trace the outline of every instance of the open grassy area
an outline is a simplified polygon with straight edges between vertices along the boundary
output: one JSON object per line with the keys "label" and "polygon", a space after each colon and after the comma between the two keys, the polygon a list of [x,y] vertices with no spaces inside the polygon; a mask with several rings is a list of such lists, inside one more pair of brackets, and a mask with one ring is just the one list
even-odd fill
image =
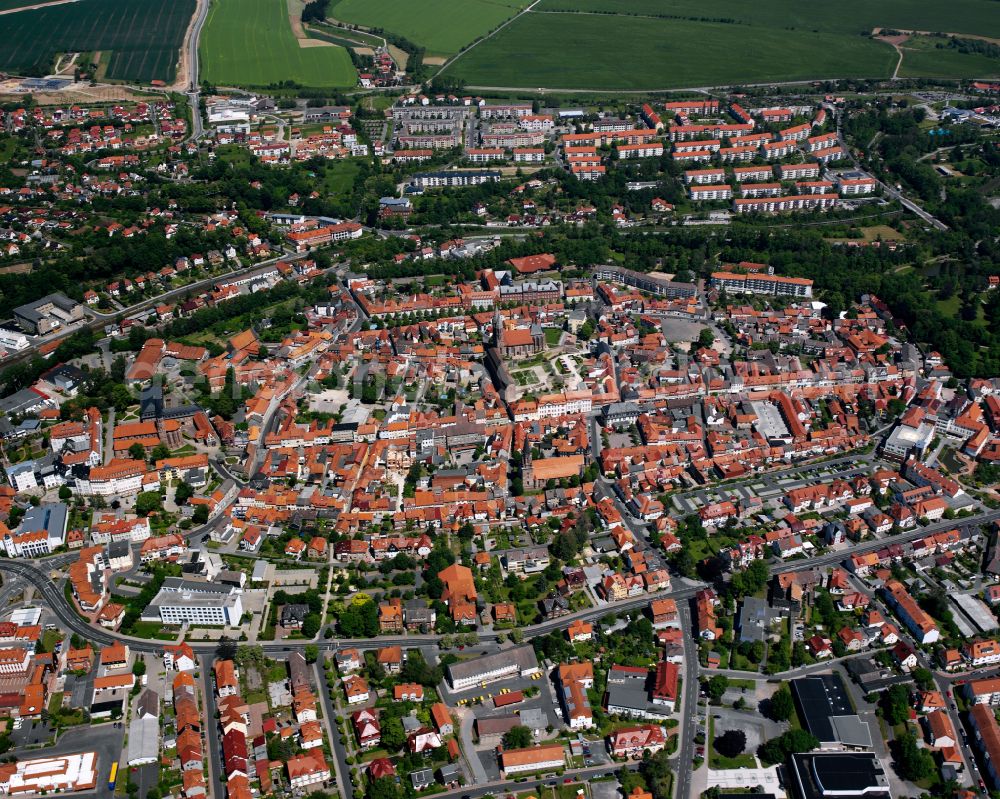
{"label": "open grassy area", "polygon": [[698,85],[717,85],[738,82],[786,81],[831,77],[870,77],[890,75],[898,57],[889,45],[859,36],[759,27],[749,31],[745,26],[637,17],[529,12],[456,60],[444,73],[465,79],[472,86],[607,90],[614,89],[647,90]]}
{"label": "open grassy area", "polygon": [[66,52],[100,51],[110,53],[107,78],[147,82],[155,79],[167,81],[174,79],[178,51],[195,7],[195,0],[178,0],[172,3],[153,3],[148,0],[80,0],[76,2],[3,15],[3,35],[0,39],[0,70],[16,73],[31,70],[49,71],[57,53]]}
{"label": "open grassy area", "polygon": [[286,3],[282,0],[213,0],[200,41],[200,54],[205,79],[218,85],[264,86],[289,79],[308,87],[349,87],[356,83],[356,72],[345,48],[330,44],[312,47],[302,47],[292,31]]}
{"label": "open grassy area", "polygon": [[948,39],[940,37],[914,36],[904,42],[901,46],[904,58],[898,76],[919,78],[926,77],[987,78],[1000,76],[1000,59],[991,58],[985,55],[973,53],[966,54],[948,46]]}
{"label": "open grassy area", "polygon": [[351,159],[341,159],[327,165],[323,181],[323,189],[330,194],[344,194],[350,190],[360,169],[358,162]]}
{"label": "open grassy area", "polygon": [[745,752],[733,758],[725,757],[720,754],[715,750],[713,745],[715,736],[715,720],[712,716],[709,720],[710,732],[708,744],[706,748],[710,769],[732,769],[745,768],[752,769],[757,767],[756,761],[752,754]]}
{"label": "open grassy area", "polygon": [[328,11],[331,17],[341,22],[388,30],[401,35],[424,48],[432,55],[452,55],[477,38],[486,34],[514,15],[528,3],[517,0],[412,0],[406,3],[395,0],[340,0]]}

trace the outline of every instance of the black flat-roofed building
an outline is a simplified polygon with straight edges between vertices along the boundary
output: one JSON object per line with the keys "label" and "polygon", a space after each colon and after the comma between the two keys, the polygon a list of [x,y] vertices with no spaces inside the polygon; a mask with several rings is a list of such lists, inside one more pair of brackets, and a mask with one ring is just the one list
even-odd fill
{"label": "black flat-roofed building", "polygon": [[790,760],[789,781],[799,799],[891,799],[888,779],[880,760],[872,753],[842,753],[838,752],[820,753],[809,753],[793,754]]}
{"label": "black flat-roofed building", "polygon": [[790,685],[799,715],[805,729],[816,737],[824,748],[834,747],[855,750],[871,750],[873,745],[871,728],[855,713],[840,672],[828,674],[812,675],[791,681]]}

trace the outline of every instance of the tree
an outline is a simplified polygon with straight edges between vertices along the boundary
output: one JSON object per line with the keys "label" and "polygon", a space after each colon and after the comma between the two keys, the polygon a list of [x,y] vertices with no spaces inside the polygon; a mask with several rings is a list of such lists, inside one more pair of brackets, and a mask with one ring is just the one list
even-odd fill
{"label": "tree", "polygon": [[516,725],[503,735],[502,741],[505,749],[513,749],[526,748],[532,745],[533,741],[533,736],[530,729],[522,725]]}
{"label": "tree", "polygon": [[209,512],[208,505],[201,504],[195,507],[192,519],[195,524],[203,525],[208,522]]}
{"label": "tree", "polygon": [[381,746],[389,752],[394,753],[401,749],[406,742],[406,735],[400,719],[395,716],[389,716],[381,726]]}
{"label": "tree", "polygon": [[134,663],[132,669],[132,674],[138,677],[140,677],[146,674],[146,664],[144,660],[140,658],[137,658]]}
{"label": "tree", "polygon": [[934,680],[932,672],[929,669],[921,667],[914,670],[912,674],[914,680],[917,686],[922,690],[932,690],[934,687]]}
{"label": "tree", "polygon": [[890,687],[883,695],[882,705],[886,720],[891,725],[901,724],[909,718],[910,706],[909,692],[905,686],[897,684]]}
{"label": "tree", "polygon": [[216,648],[216,658],[223,660],[233,660],[236,658],[238,649],[237,643],[231,638],[225,636],[220,638]]}
{"label": "tree", "polygon": [[400,799],[403,795],[401,790],[396,780],[390,777],[384,777],[373,781],[369,784],[366,793],[366,799]]}
{"label": "tree", "polygon": [[379,631],[378,610],[374,601],[369,600],[360,604],[351,603],[340,615],[338,622],[338,626],[342,634],[349,638],[376,637]]}
{"label": "tree", "polygon": [[769,578],[769,566],[762,560],[754,560],[744,571],[734,574],[730,583],[730,592],[735,598],[739,598],[755,594],[765,586]]}
{"label": "tree", "polygon": [[307,644],[304,648],[304,657],[308,663],[314,663],[318,660],[319,652],[319,647],[315,644]]}
{"label": "tree", "polygon": [[322,618],[319,614],[313,613],[309,613],[304,617],[301,629],[302,635],[307,638],[312,638],[317,635],[322,625]]}
{"label": "tree", "polygon": [[819,746],[819,739],[803,729],[792,729],[764,743],[758,749],[758,756],[767,765],[781,763],[785,761],[790,754],[811,751]]}
{"label": "tree", "polygon": [[724,757],[730,758],[734,758],[743,753],[746,745],[746,735],[742,730],[736,729],[731,729],[726,731],[721,735],[715,737],[713,745],[716,751]]}
{"label": "tree", "polygon": [[129,447],[128,452],[131,458],[137,460],[145,460],[146,454],[145,447],[140,443],[136,442]]}
{"label": "tree", "polygon": [[160,495],[158,491],[146,491],[139,494],[136,499],[135,506],[135,510],[138,515],[144,517],[153,512],[160,510],[162,506]]}
{"label": "tree", "polygon": [[768,705],[768,714],[774,721],[786,721],[790,719],[794,710],[794,704],[792,696],[787,684],[782,683],[778,689],[772,696]]}
{"label": "tree", "polygon": [[706,693],[713,702],[719,702],[722,698],[728,688],[728,678],[723,675],[715,675],[707,681],[706,688]]}
{"label": "tree", "polygon": [[[673,782],[673,767],[670,760],[670,756],[666,750],[662,750],[641,761],[639,768],[639,772],[647,784],[649,790],[655,799],[671,799]],[[628,773],[626,769],[622,769]]]}
{"label": "tree", "polygon": [[710,328],[702,328],[699,334],[697,342],[698,346],[704,348],[710,348],[713,344],[715,339],[714,334]]}
{"label": "tree", "polygon": [[161,443],[153,448],[151,456],[154,461],[166,459],[170,457],[170,449],[165,445]]}
{"label": "tree", "polygon": [[893,743],[894,754],[897,771],[904,780],[919,781],[930,778],[936,771],[934,760],[930,753],[925,749],[918,747],[915,736],[908,732],[897,738]]}
{"label": "tree", "polygon": [[180,505],[187,503],[190,498],[195,494],[194,490],[187,482],[182,482],[177,485],[175,492],[175,504]]}
{"label": "tree", "polygon": [[63,485],[59,487],[58,494],[60,500],[66,501],[72,497],[72,491],[67,485]]}

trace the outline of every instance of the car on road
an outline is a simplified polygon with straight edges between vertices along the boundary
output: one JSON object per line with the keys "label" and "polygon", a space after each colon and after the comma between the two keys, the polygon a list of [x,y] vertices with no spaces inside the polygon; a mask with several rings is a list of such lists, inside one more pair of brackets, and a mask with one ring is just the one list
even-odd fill
{"label": "car on road", "polygon": [[567,777],[563,779],[563,784],[571,784],[575,781],[571,778]]}

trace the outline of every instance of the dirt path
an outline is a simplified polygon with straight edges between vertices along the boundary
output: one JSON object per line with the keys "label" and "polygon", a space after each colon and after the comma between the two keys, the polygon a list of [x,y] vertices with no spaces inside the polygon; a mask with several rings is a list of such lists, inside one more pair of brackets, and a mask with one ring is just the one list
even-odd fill
{"label": "dirt path", "polygon": [[55,71],[55,74],[64,75],[68,73],[72,74],[73,68],[79,57],[80,53],[72,53],[69,59],[63,63],[63,56],[60,56],[60,61]]}
{"label": "dirt path", "polygon": [[447,60],[439,69],[438,74],[442,73],[458,59],[479,45],[493,37],[516,20],[533,10],[540,0],[534,0],[532,3],[494,29],[490,34],[479,39],[466,49]]}
{"label": "dirt path", "polygon": [[909,34],[900,33],[895,35],[874,35],[875,39],[889,44],[893,47],[898,56],[898,60],[890,80],[898,80],[898,74],[903,62],[904,52],[901,45],[910,38]]}
{"label": "dirt path", "polygon": [[0,11],[0,16],[25,11],[33,10],[70,3],[77,2],[79,0],[53,0],[53,2],[39,3]]}
{"label": "dirt path", "polygon": [[975,34],[935,31],[913,30],[894,29],[900,36],[881,36],[881,32],[884,28],[873,28],[872,35],[877,36],[887,41],[901,37],[903,41],[911,36],[916,35],[930,36],[939,35],[954,38],[963,38],[976,39],[996,44],[1000,44],[1000,38],[986,36]]}
{"label": "dirt path", "polygon": [[190,45],[190,40],[193,34],[195,25],[203,5],[208,5],[209,0],[197,0],[196,7],[186,30],[180,50],[175,79],[171,89],[179,91],[186,91],[190,83],[190,65],[189,61]]}
{"label": "dirt path", "polygon": [[293,34],[298,42],[300,48],[325,47],[336,46],[332,43],[318,38],[310,38],[305,30],[301,18],[301,14],[305,4],[299,0],[288,0],[287,4],[289,21]]}

